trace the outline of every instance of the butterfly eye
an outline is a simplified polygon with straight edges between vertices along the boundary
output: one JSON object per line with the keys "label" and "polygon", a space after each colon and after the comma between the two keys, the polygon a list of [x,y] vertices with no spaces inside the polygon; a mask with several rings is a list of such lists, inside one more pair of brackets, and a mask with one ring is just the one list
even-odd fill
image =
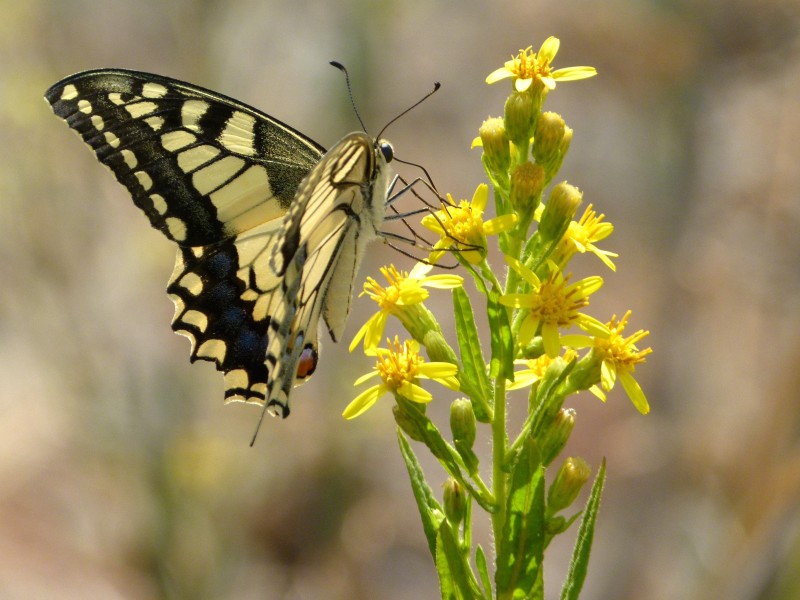
{"label": "butterfly eye", "polygon": [[393,149],[392,145],[388,142],[380,142],[380,150],[384,158],[387,163],[391,162],[393,158]]}

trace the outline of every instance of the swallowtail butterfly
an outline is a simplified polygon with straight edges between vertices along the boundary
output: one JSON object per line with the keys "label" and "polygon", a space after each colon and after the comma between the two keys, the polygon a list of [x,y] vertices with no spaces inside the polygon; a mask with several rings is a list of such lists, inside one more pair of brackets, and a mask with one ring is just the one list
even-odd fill
{"label": "swallowtail butterfly", "polygon": [[76,131],[132,195],[134,203],[146,214],[151,224],[178,245],[176,264],[166,290],[177,307],[171,328],[191,339],[191,360],[211,360],[224,375],[226,402],[241,401],[259,404],[275,415],[288,416],[291,388],[314,372],[318,356],[318,322],[322,316],[334,341],[341,337],[349,310],[356,272],[366,243],[375,238],[383,220],[390,179],[391,145],[361,133],[349,133],[327,152],[300,132],[247,105],[213,91],[162,76],[119,69],[101,69],[74,74],[53,85],[44,95],[54,112]]}

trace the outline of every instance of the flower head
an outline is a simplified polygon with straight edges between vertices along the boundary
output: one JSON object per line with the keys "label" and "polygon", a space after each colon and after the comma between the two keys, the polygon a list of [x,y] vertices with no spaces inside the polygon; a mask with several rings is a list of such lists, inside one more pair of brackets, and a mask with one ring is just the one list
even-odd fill
{"label": "flower head", "polygon": [[558,355],[562,343],[559,329],[576,325],[587,331],[607,332],[605,327],[595,319],[578,311],[589,304],[588,297],[602,287],[603,281],[599,276],[591,276],[572,284],[568,283],[569,276],[565,277],[558,268],[553,267],[546,279],[542,281],[535,273],[517,260],[507,256],[507,262],[532,288],[531,292],[506,294],[500,297],[501,304],[509,307],[526,309],[526,314],[520,327],[518,343],[526,346],[540,329],[545,352],[551,358]]}
{"label": "flower head", "polygon": [[394,265],[384,266],[380,270],[389,285],[384,287],[371,277],[367,277],[362,295],[367,295],[379,305],[379,311],[372,315],[358,332],[352,341],[349,350],[353,351],[363,337],[365,352],[374,349],[380,342],[388,316],[392,313],[402,319],[409,311],[409,307],[422,303],[430,295],[426,287],[442,289],[451,289],[462,285],[464,279],[457,275],[448,274],[426,275],[432,268],[431,264],[417,263],[410,272],[396,270]]}
{"label": "flower head", "polygon": [[555,252],[556,256],[555,262],[561,266],[565,265],[576,252],[584,253],[589,252],[593,253],[607,266],[613,271],[617,270],[610,257],[617,257],[619,254],[606,250],[601,250],[594,244],[609,236],[614,230],[613,224],[603,221],[605,214],[597,215],[590,203],[587,207],[579,221],[572,221],[569,225],[568,229]]}
{"label": "flower head", "polygon": [[557,80],[568,81],[588,78],[597,74],[596,68],[584,66],[574,67],[551,70],[551,64],[557,53],[560,45],[559,39],[552,36],[545,40],[537,53],[532,52],[532,46],[520,51],[518,55],[505,63],[504,67],[497,69],[486,78],[486,83],[491,84],[509,77],[513,78],[514,86],[518,92],[523,92],[529,89],[534,81],[538,81],[548,90],[555,89]]}
{"label": "flower head", "polygon": [[517,221],[516,215],[512,214],[503,215],[484,221],[482,217],[488,200],[488,185],[482,183],[477,187],[471,202],[462,199],[457,206],[449,193],[448,196],[449,204],[442,203],[442,209],[422,218],[422,225],[440,236],[440,240],[436,242],[428,261],[435,264],[447,249],[455,249],[459,256],[471,264],[479,264],[484,258],[486,251],[486,236],[500,233],[513,228]]}
{"label": "flower head", "polygon": [[640,413],[646,415],[649,411],[649,405],[643,391],[633,376],[636,365],[646,361],[646,356],[653,352],[650,347],[639,350],[636,344],[650,333],[645,330],[640,330],[627,337],[622,336],[631,313],[629,309],[619,322],[614,314],[606,327],[607,333],[592,337],[580,335],[565,336],[565,342],[574,347],[591,347],[592,350],[587,358],[594,362],[600,362],[600,387],[594,385],[589,390],[605,402],[607,392],[613,388],[618,378],[629,398]]}
{"label": "flower head", "polygon": [[375,376],[380,376],[382,383],[375,385],[358,395],[344,410],[343,415],[346,419],[355,418],[370,408],[384,393],[391,392],[416,403],[426,403],[431,401],[432,395],[417,384],[419,378],[432,379],[451,389],[458,390],[459,386],[456,376],[458,370],[456,365],[443,362],[426,362],[419,353],[419,343],[414,340],[407,340],[402,345],[396,335],[394,343],[388,340],[389,348],[376,348],[377,363],[373,371],[356,380],[356,386]]}

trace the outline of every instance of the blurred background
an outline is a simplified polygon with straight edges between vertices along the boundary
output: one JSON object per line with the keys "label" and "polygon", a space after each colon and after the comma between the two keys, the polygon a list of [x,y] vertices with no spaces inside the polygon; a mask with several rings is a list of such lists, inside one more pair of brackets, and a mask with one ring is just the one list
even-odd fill
{"label": "blurred background", "polygon": [[[370,360],[326,339],[318,373],[294,394],[291,419],[266,421],[255,448],[248,447],[258,412],[244,405],[222,406],[222,378],[209,363],[189,365],[189,343],[169,330],[173,308],[164,291],[175,251],[133,206],[129,196],[42,101],[43,90],[66,75],[89,68],[117,66],[165,74],[218,90],[285,120],[327,147],[357,126],[340,73],[327,64],[334,58],[350,67],[357,104],[373,133],[441,80],[443,90],[388,130],[399,157],[426,164],[440,189],[468,199],[483,178],[478,152],[468,148],[483,118],[500,115],[509,85],[485,86],[484,77],[519,50],[555,34],[563,42],[554,66],[595,65],[598,78],[560,85],[546,103],[576,131],[562,174],[617,227],[601,247],[621,253],[613,274],[591,256],[576,261],[580,269],[605,276],[606,287],[592,298],[592,314],[603,320],[632,308],[629,330],[649,329],[654,354],[636,371],[653,411],[641,417],[618,388],[604,405],[587,393],[570,399],[579,419],[566,453],[583,457],[595,467],[607,456],[608,478],[584,597],[602,599],[784,599],[800,597],[800,227],[800,5],[796,0],[431,2],[196,0],[156,1],[0,0],[0,592],[1,599],[411,599],[439,597],[437,583],[397,445],[388,400],[350,423],[339,415],[355,393],[350,382],[373,366]],[[547,597],[558,597],[574,537],[574,529],[547,550]],[[375,245],[358,280],[388,261],[409,269],[412,262],[385,246]],[[360,298],[344,338],[349,340],[375,305]],[[434,292],[430,306],[446,320],[452,310],[448,292]],[[445,475],[431,461],[423,461],[436,492]],[[430,408],[443,425],[447,401]]]}

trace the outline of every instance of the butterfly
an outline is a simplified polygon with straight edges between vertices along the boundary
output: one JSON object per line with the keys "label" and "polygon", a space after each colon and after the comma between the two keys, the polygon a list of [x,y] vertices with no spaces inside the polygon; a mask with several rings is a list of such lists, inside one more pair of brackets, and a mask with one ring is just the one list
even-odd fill
{"label": "butterfly", "polygon": [[211,90],[163,76],[120,69],[98,69],[75,74],[54,84],[44,95],[55,114],[76,131],[127,190],[153,226],[178,245],[176,263],[166,291],[176,306],[172,329],[192,341],[190,360],[211,360],[224,375],[225,400],[259,404],[273,415],[288,416],[291,390],[314,372],[318,361],[318,324],[322,317],[334,342],[341,338],[350,307],[356,273],[367,243],[376,238],[382,224],[391,180],[392,146],[358,131],[345,136],[328,151],[298,131],[252,107]]}

